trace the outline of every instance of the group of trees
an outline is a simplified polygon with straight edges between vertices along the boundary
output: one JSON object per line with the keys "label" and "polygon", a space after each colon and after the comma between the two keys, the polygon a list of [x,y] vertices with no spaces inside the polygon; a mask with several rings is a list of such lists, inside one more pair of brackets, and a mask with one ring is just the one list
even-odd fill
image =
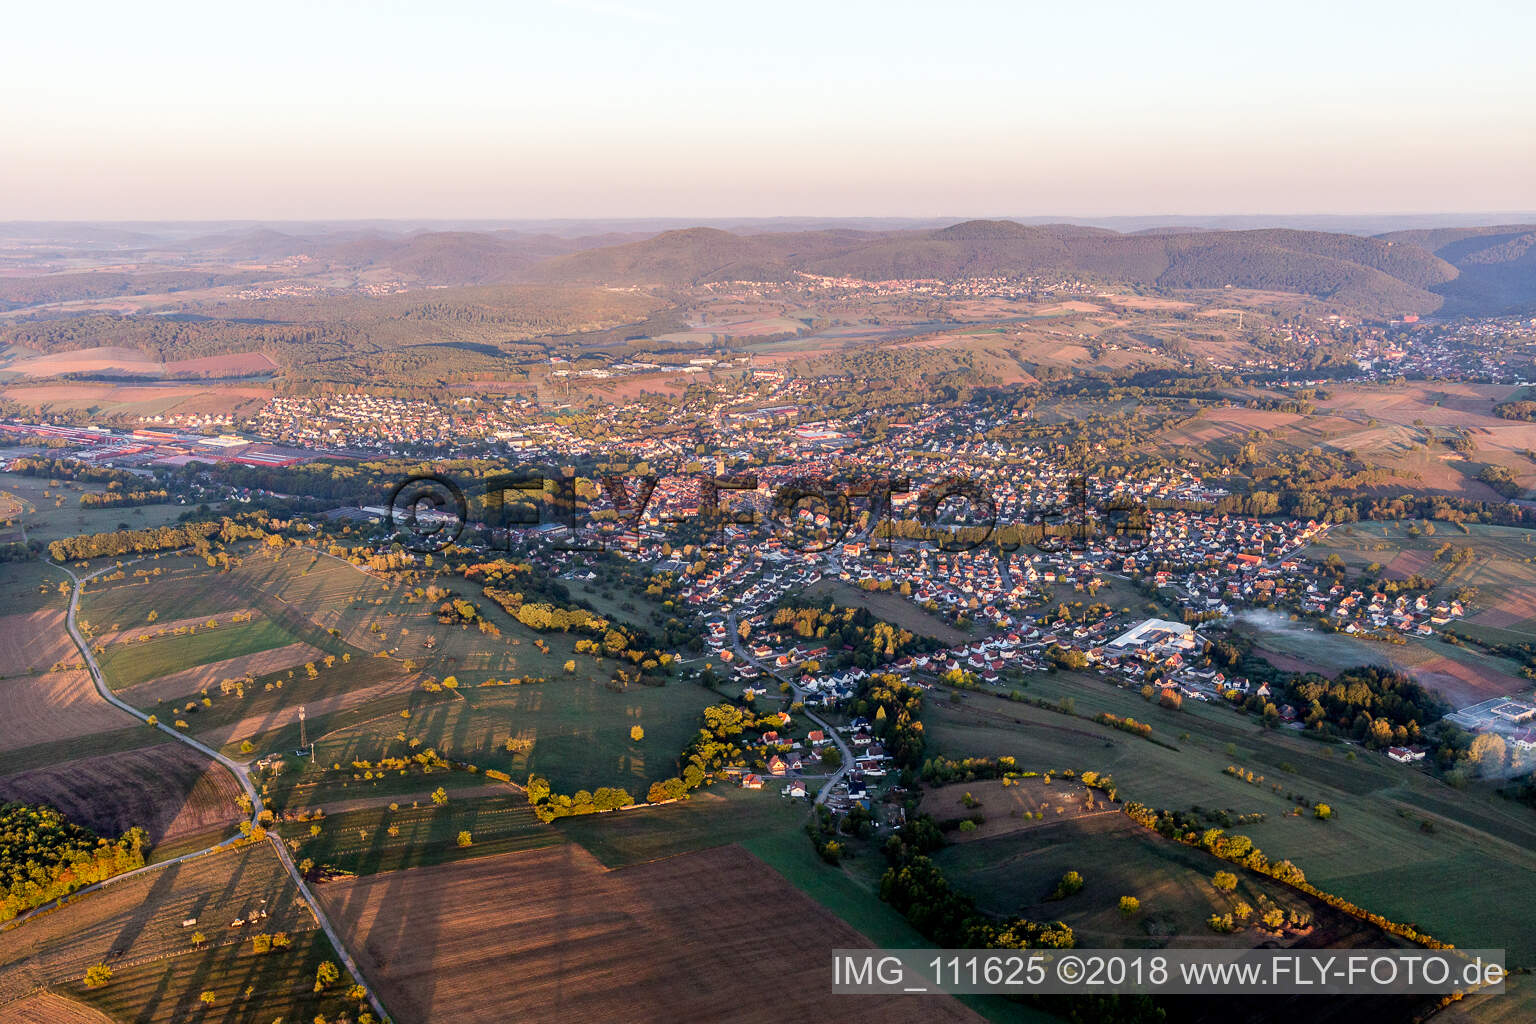
{"label": "group of trees", "polygon": [[1292,680],[1289,685],[1290,695],[1298,707],[1307,709],[1303,717],[1309,725],[1342,735],[1350,735],[1373,748],[1419,742],[1423,739],[1423,727],[1438,721],[1450,708],[1443,701],[1404,673],[1378,666],[1361,666],[1342,671],[1333,679],[1309,674]]}
{"label": "group of trees", "polygon": [[51,542],[48,549],[51,558],[59,562],[175,550],[188,546],[200,554],[208,555],[214,544],[226,545],[243,539],[262,539],[267,535],[260,526],[226,517],[217,520],[170,525],[138,530],[122,530],[64,538]]}
{"label": "group of trees", "polygon": [[6,921],[27,910],[91,884],[143,866],[146,835],[135,827],[116,840],[105,839],[86,827],[68,821],[61,812],[51,807],[7,802],[0,809],[0,919]]}
{"label": "group of trees", "polygon": [[773,627],[803,639],[824,641],[831,652],[823,661],[836,668],[852,664],[867,669],[886,663],[912,650],[921,650],[932,646],[930,641],[909,631],[878,619],[866,609],[839,606],[829,600],[817,603],[791,597],[785,599],[774,612],[770,620]]}
{"label": "group of trees", "polygon": [[629,793],[621,788],[601,787],[592,791],[583,789],[569,795],[555,793],[547,779],[537,775],[530,775],[526,787],[527,796],[530,804],[541,821],[549,822],[559,817],[588,814],[615,810],[632,805],[636,802]]}
{"label": "group of trees", "polygon": [[899,768],[915,768],[922,762],[925,740],[919,714],[921,709],[922,689],[891,674],[880,674],[862,681],[853,704],[857,715],[873,715],[872,732],[881,742]]}

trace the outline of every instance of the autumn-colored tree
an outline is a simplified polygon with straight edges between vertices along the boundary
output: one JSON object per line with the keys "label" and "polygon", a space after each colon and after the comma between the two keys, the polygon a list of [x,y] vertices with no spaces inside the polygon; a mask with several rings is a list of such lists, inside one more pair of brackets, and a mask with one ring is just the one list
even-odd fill
{"label": "autumn-colored tree", "polygon": [[320,992],[339,979],[340,975],[339,969],[333,961],[324,961],[317,967],[314,991]]}
{"label": "autumn-colored tree", "polygon": [[1472,761],[1483,774],[1492,774],[1500,771],[1504,768],[1507,758],[1507,748],[1503,738],[1494,733],[1480,733],[1473,739],[1469,752]]}

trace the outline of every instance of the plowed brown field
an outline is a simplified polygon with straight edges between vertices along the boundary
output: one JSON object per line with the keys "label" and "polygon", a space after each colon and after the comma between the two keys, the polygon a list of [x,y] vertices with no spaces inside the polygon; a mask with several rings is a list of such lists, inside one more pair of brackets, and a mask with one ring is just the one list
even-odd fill
{"label": "plowed brown field", "polygon": [[951,997],[869,996],[829,998],[831,950],[871,945],[868,940],[736,845],[609,871],[577,845],[568,845],[397,871],[324,884],[316,894],[396,1018],[476,1024],[511,1021],[694,1021],[781,1022],[835,1018],[880,1021],[886,1024],[979,1020]]}

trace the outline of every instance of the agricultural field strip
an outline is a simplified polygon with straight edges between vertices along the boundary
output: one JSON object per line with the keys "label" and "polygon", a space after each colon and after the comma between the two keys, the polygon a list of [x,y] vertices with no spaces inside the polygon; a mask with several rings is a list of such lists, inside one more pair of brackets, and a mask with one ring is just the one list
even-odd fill
{"label": "agricultural field strip", "polygon": [[[369,1002],[382,1019],[390,1019],[372,986],[367,985],[363,974],[296,867],[286,846],[275,835],[268,838],[291,878],[329,939],[339,958],[352,977],[364,982]],[[84,658],[98,692],[105,700],[146,723],[149,716],[119,699],[112,693],[88,644],[78,629],[77,616],[79,601],[85,582],[118,567],[109,566],[82,577],[66,566],[59,566],[73,580],[66,622],[68,631]],[[219,752],[158,721],[154,727],[205,754],[234,774],[252,804],[252,825],[256,824],[263,807],[260,793],[252,783],[247,769]],[[240,840],[232,838],[175,859],[136,870],[78,891],[70,896],[71,900],[136,874],[161,868],[211,852]],[[52,901],[12,920],[11,927],[59,905],[59,901]]]}
{"label": "agricultural field strip", "polygon": [[[171,959],[186,955],[186,950],[168,950],[135,957],[120,957],[113,961],[113,970],[123,970]],[[52,989],[56,982],[40,982],[25,991],[11,992],[0,986],[0,1011],[5,1010],[11,1003]],[[205,941],[200,949],[207,950],[239,946],[250,941],[250,935],[233,935],[221,939]],[[301,924],[288,926],[283,930],[291,934],[322,930],[318,921],[312,920]],[[172,861],[151,866],[155,868],[167,867],[176,861]],[[201,851],[190,856],[196,857],[209,851]]]}
{"label": "agricultural field strip", "polygon": [[[275,880],[290,881],[277,858],[263,865],[263,849],[206,851],[168,875],[122,887],[115,895],[116,901],[81,903],[73,898],[19,937],[8,949],[0,950],[0,1007],[57,984],[62,976],[74,979],[99,958],[105,942],[113,943],[112,966],[118,970],[187,956],[189,934],[179,922],[187,918],[205,918],[204,927],[214,928],[231,913],[245,917],[252,898]],[[292,934],[319,931],[319,925],[310,908],[293,891],[288,901],[261,899],[262,907],[277,914],[266,926]],[[153,951],[130,957],[116,953],[116,941],[108,938],[122,931],[122,911],[113,907],[147,907],[150,892],[159,894],[148,917],[140,920],[140,929],[131,949],[146,947]],[[238,946],[249,940],[250,932],[207,937],[196,947],[202,951]],[[33,980],[32,988],[16,987]]]}

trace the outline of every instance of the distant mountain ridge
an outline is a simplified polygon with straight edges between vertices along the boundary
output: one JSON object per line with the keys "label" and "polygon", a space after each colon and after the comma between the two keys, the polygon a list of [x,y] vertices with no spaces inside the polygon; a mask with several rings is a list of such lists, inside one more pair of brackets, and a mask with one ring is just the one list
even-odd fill
{"label": "distant mountain ridge", "polygon": [[1045,278],[1080,277],[1181,289],[1236,287],[1295,292],[1337,301],[1368,315],[1435,312],[1448,298],[1443,291],[1463,270],[1418,244],[1395,239],[1275,228],[1244,231],[1175,230],[1130,234],[1070,224],[1026,225],[1011,221],[968,221],[938,229],[888,232],[826,231],[738,235],[708,227],[666,232],[646,240],[557,256],[530,268],[528,278],[544,282],[687,285],[730,280],[784,280],[799,272],[873,280],[1033,275]]}
{"label": "distant mountain ridge", "polygon": [[1456,277],[1433,288],[1446,301],[1442,313],[1536,312],[1536,224],[1517,224],[1488,227],[1427,229],[1388,233],[1377,237],[1396,245],[1411,246],[1433,253],[1459,271]]}
{"label": "distant mountain ridge", "polygon": [[[1137,225],[1131,234],[1101,226],[999,219],[890,226],[889,222],[815,222],[808,218],[788,230],[695,226],[662,231],[614,229],[612,222],[593,222],[591,235],[573,234],[571,223],[549,222],[533,232],[515,227],[448,225],[403,231],[387,223],[208,224],[200,234],[187,224],[152,241],[123,227],[61,226],[64,236],[77,240],[49,250],[24,241],[22,250],[41,272],[7,277],[0,308],[18,310],[42,303],[139,295],[280,277],[337,279],[338,273],[415,288],[525,283],[683,287],[732,280],[783,281],[799,273],[873,280],[1007,276],[1187,290],[1241,288],[1309,295],[1362,315],[1385,318],[1409,313],[1457,315],[1536,311],[1536,223],[1451,227],[1436,223],[1374,236],[1273,226],[1230,231],[1193,224]],[[15,224],[0,227],[29,238],[54,226]],[[77,270],[76,251],[101,269]]]}

